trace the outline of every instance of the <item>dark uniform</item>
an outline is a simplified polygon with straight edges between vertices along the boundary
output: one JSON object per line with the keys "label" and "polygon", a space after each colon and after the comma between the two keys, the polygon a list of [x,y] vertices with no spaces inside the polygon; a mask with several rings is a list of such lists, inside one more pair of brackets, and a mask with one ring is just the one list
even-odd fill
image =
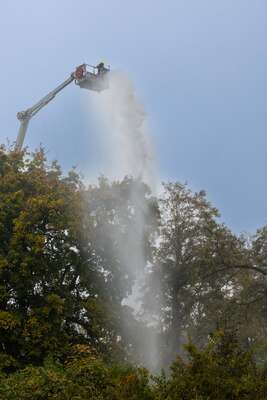
{"label": "dark uniform", "polygon": [[102,74],[106,72],[107,70],[105,67],[103,62],[99,63],[96,67],[98,71],[98,74]]}

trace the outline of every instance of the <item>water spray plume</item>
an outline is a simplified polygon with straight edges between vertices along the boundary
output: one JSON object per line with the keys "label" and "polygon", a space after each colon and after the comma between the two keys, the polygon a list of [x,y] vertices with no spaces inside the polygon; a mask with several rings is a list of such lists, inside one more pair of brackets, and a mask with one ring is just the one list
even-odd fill
{"label": "water spray plume", "polygon": [[[105,138],[105,151],[109,160],[107,176],[113,179],[120,179],[126,176],[130,176],[138,182],[147,184],[154,192],[155,188],[155,169],[153,151],[150,139],[144,108],[135,93],[133,85],[126,73],[116,72],[109,72],[109,89],[95,97],[95,108],[105,126],[104,132]],[[129,228],[132,232],[128,232],[128,243],[120,243],[118,256],[127,273],[129,272],[135,277],[135,283],[131,295],[122,302],[126,305],[132,307],[136,315],[141,311],[141,292],[145,279],[147,264],[144,246],[145,227],[147,215],[146,205],[140,185],[136,184],[132,186],[130,195],[131,201],[135,206],[135,223]],[[156,340],[152,333],[145,347],[140,339],[140,352],[147,367],[154,368],[157,361],[157,345]]]}

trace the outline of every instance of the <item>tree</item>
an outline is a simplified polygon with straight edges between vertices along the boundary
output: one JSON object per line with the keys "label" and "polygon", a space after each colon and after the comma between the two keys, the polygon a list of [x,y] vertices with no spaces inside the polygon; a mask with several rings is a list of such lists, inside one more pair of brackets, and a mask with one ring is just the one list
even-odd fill
{"label": "tree", "polygon": [[156,399],[181,400],[189,400],[193,399],[204,400],[208,399],[227,400],[242,400],[257,399],[261,400],[265,399],[267,394],[266,375],[266,365],[262,367],[257,366],[253,356],[253,352],[249,350],[245,350],[239,345],[238,340],[234,332],[218,332],[210,337],[209,343],[204,349],[200,350],[191,341],[185,346],[188,354],[188,360],[186,361],[179,357],[174,362],[171,367],[171,375],[168,380],[164,376],[156,379],[155,396]]}
{"label": "tree", "polygon": [[[254,271],[240,267],[247,264],[249,257],[249,253],[244,239],[237,237],[218,220],[219,212],[207,201],[205,192],[193,193],[184,185],[177,183],[169,183],[164,186],[165,191],[160,201],[161,221],[161,228],[158,243],[154,256],[154,266],[148,285],[149,289],[149,297],[146,303],[151,310],[156,306],[161,307],[162,329],[162,349],[163,365],[169,365],[175,353],[180,350],[189,335],[201,346],[208,340],[209,333],[217,329],[235,327],[239,325],[243,327],[248,323],[240,316],[240,305],[238,301],[245,292],[245,288],[252,285]],[[161,286],[161,295],[158,294],[159,281]]]}
{"label": "tree", "polygon": [[[130,246],[132,228],[137,224],[139,205],[132,193],[138,193],[138,199],[145,205],[143,209],[145,224],[144,236],[141,238],[147,259],[150,257],[149,239],[156,223],[151,216],[157,210],[154,201],[145,185],[130,178],[110,184],[105,178],[101,178],[98,185],[86,188],[75,171],[71,171],[67,176],[63,176],[57,163],[48,164],[43,149],[32,154],[8,152],[3,147],[0,152],[0,333],[1,366],[6,369],[14,368],[32,363],[39,364],[49,355],[59,359],[66,357],[72,345],[78,343],[85,343],[91,345],[107,358],[125,358],[128,348],[134,349],[134,343],[129,344],[121,317],[123,310],[122,301],[130,292],[135,279],[131,270],[127,270],[120,255],[121,246]],[[128,319],[134,324],[133,317],[128,309]]]}
{"label": "tree", "polygon": [[[2,358],[6,366],[11,365],[15,366],[29,362],[41,362],[50,352],[59,357],[67,351],[69,345],[85,338],[96,345],[100,335],[97,324],[91,323],[92,314],[91,309],[95,304],[99,291],[99,282],[103,279],[97,269],[93,250],[89,241],[90,229],[90,220],[84,217],[84,203],[82,197],[82,186],[78,176],[72,171],[67,178],[62,177],[60,169],[57,164],[47,165],[43,150],[35,153],[32,158],[25,154],[9,153],[2,149],[0,155],[0,304],[0,330]],[[101,309],[101,299],[96,306]]]}

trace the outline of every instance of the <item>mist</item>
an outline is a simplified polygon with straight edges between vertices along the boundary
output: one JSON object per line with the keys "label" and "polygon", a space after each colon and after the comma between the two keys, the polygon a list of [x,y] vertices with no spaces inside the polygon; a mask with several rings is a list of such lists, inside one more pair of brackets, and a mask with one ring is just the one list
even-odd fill
{"label": "mist", "polygon": [[144,363],[148,368],[155,369],[158,363],[157,344],[157,315],[152,317],[145,315],[142,302],[142,293],[149,267],[146,261],[144,245],[145,226],[148,213],[146,207],[141,186],[144,182],[150,189],[152,194],[156,194],[157,182],[155,157],[145,111],[142,103],[136,94],[133,84],[125,72],[109,72],[109,89],[90,97],[90,104],[98,120],[95,133],[98,141],[101,145],[101,159],[105,162],[98,166],[100,172],[111,180],[117,180],[122,179],[126,176],[133,178],[138,183],[132,186],[130,195],[132,204],[134,204],[134,217],[135,223],[128,228],[126,239],[118,236],[118,257],[125,273],[134,276],[134,282],[131,293],[121,304],[132,309],[136,319],[140,319],[149,326],[153,327],[148,341],[143,337],[137,338],[138,348],[137,353],[142,355],[140,362]]}

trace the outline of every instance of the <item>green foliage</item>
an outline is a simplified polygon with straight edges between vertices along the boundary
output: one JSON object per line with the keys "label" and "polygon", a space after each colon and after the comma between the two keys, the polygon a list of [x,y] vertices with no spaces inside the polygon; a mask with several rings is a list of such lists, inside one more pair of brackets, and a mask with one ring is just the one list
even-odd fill
{"label": "green foliage", "polygon": [[79,346],[75,351],[70,361],[66,361],[65,365],[56,364],[48,360],[43,367],[28,367],[18,373],[14,373],[8,376],[3,376],[0,382],[0,399],[11,400],[19,399],[24,400],[30,399],[35,400],[55,399],[62,400],[81,400],[85,399],[100,400],[152,400],[152,389],[149,385],[148,372],[142,369],[137,369],[115,366],[108,366],[99,358],[92,354],[90,350],[84,346]]}
{"label": "green foliage", "polygon": [[92,282],[83,280],[84,274],[93,267],[88,261],[89,247],[84,249],[80,240],[82,222],[82,202],[80,190],[81,185],[77,176],[73,173],[62,179],[60,170],[56,163],[47,166],[43,150],[31,156],[0,152],[0,274],[1,281],[0,298],[1,313],[0,318],[0,326],[1,348],[14,360],[14,365],[30,362],[39,363],[51,352],[57,357],[64,354],[70,344],[79,334],[73,325],[82,307],[73,291],[79,279],[79,290],[90,291],[93,295],[97,292],[91,290]]}
{"label": "green foliage", "polygon": [[205,400],[213,399],[220,400],[265,400],[267,395],[267,365],[259,366],[255,363],[253,352],[242,349],[236,339],[235,334],[219,332],[210,338],[209,344],[201,350],[190,342],[186,346],[188,357],[187,361],[178,357],[171,367],[171,373],[169,378],[163,373],[151,380],[146,369],[108,364],[98,357],[90,347],[82,345],[74,346],[68,359],[63,366],[48,359],[42,367],[28,367],[21,371],[10,375],[0,377],[0,399],[11,400],[43,400],[48,399],[69,400],[83,400],[87,399],[100,400]]}
{"label": "green foliage", "polygon": [[178,357],[171,367],[171,375],[168,380],[163,376],[156,380],[155,394],[157,399],[180,400],[190,400],[197,399],[206,400],[210,399],[223,400],[230,400],[254,399],[261,400],[266,399],[267,393],[267,388],[266,373],[264,369],[256,365],[252,352],[243,350],[239,345],[235,334],[218,332],[218,334],[213,336],[205,349],[201,350],[191,343],[185,345],[188,355],[188,361],[185,361]]}
{"label": "green foliage", "polygon": [[266,304],[266,278],[267,242],[266,227],[258,231],[256,236],[252,238],[238,237],[219,221],[219,213],[207,200],[205,192],[194,193],[185,185],[177,183],[170,183],[165,185],[165,191],[159,200],[161,215],[161,228],[157,247],[154,254],[154,267],[148,281],[145,304],[149,312],[160,309],[163,322],[163,328],[161,353],[163,366],[168,366],[173,358],[173,354],[185,343],[187,335],[191,336],[195,342],[201,346],[207,342],[210,333],[218,329],[238,329],[239,340],[248,346],[257,341],[265,339],[267,333]]}
{"label": "green foliage", "polygon": [[[204,192],[193,193],[187,186],[177,183],[166,184],[161,198],[155,200],[146,184],[126,176],[122,181],[109,182],[104,176],[100,178],[98,184],[85,187],[74,170],[64,177],[57,163],[48,164],[43,149],[32,154],[11,152],[0,147],[0,399],[37,399],[154,400],[267,399],[267,352],[266,348],[267,326],[267,227],[260,228],[253,237],[235,236],[219,219],[219,212],[208,201]],[[144,286],[140,318],[135,318],[132,310],[121,301],[131,294],[135,279],[135,255],[141,242],[143,255],[141,268],[149,267]],[[134,367],[142,362],[142,350],[149,346],[152,332],[157,341],[161,365],[169,367],[176,355],[181,354],[172,365],[170,377],[163,374],[154,378],[154,384],[147,369]],[[159,328],[148,326],[142,321],[148,314],[161,322]],[[140,218],[144,223],[144,231],[138,231]],[[188,336],[193,339],[183,348]]]}
{"label": "green foliage", "polygon": [[[57,360],[64,360],[73,344],[80,343],[90,344],[108,359],[125,359],[130,356],[130,348],[120,317],[124,311],[120,301],[132,290],[134,279],[132,271],[124,272],[124,260],[118,256],[120,242],[126,247],[132,245],[129,226],[135,226],[139,217],[137,214],[138,204],[131,194],[139,190],[139,197],[145,205],[142,211],[147,222],[143,240],[147,259],[151,258],[149,238],[155,228],[158,216],[156,206],[147,186],[130,178],[126,178],[121,182],[110,183],[104,178],[100,178],[98,185],[85,188],[75,171],[71,171],[67,177],[63,176],[57,163],[48,164],[43,149],[32,154],[9,152],[2,148],[0,152],[0,354],[1,368],[8,371],[31,364],[40,365],[46,357],[51,355]],[[127,312],[129,322],[134,320],[129,308]],[[154,213],[156,218],[149,218]]]}

